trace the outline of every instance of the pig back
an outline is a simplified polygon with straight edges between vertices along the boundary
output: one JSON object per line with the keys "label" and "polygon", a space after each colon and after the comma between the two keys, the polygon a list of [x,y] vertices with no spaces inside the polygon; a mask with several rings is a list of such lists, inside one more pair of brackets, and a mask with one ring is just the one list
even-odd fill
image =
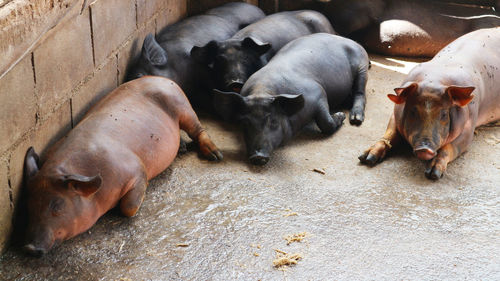
{"label": "pig back", "polygon": [[482,29],[469,33],[460,37],[442,49],[429,63],[429,67],[440,69],[448,68],[452,70],[443,71],[444,78],[448,83],[461,86],[473,86],[477,89],[472,93],[475,95],[474,102],[479,104],[478,113],[477,126],[500,119],[500,56],[498,52],[500,48],[500,27],[495,28]]}
{"label": "pig back", "polygon": [[184,93],[168,79],[145,77],[125,84],[115,90],[93,108],[89,112],[68,136],[68,140],[84,139],[91,146],[97,146],[108,154],[110,165],[121,166],[119,154],[125,158],[130,158],[129,152],[140,161],[140,166],[144,166],[148,179],[152,178],[164,170],[173,160],[177,153],[180,139],[179,124],[177,117],[176,104],[170,104],[177,101],[170,96],[181,95],[185,99]]}

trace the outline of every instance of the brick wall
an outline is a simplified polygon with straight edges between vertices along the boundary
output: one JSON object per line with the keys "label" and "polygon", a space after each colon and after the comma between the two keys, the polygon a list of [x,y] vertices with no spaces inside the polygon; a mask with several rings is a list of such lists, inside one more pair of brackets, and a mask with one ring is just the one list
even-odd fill
{"label": "brick wall", "polygon": [[29,146],[34,146],[37,152],[43,152],[45,148],[64,135],[79,121],[90,106],[123,81],[128,62],[139,54],[143,39],[149,33],[155,33],[167,25],[179,20],[187,14],[187,0],[99,0],[95,1],[81,0],[12,0],[0,2],[0,101],[0,251],[6,247],[9,235],[12,231],[12,223],[20,193],[24,155]]}

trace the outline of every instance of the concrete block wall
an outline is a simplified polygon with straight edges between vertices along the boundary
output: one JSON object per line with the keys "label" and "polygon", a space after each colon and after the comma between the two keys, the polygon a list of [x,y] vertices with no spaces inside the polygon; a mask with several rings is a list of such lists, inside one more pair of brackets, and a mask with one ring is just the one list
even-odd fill
{"label": "concrete block wall", "polygon": [[13,218],[17,210],[21,188],[24,156],[29,146],[34,146],[37,152],[43,152],[47,147],[63,136],[80,121],[85,112],[104,95],[123,82],[128,62],[139,55],[144,37],[149,33],[156,33],[167,25],[177,21],[187,15],[187,0],[12,0],[0,2],[0,96],[0,250],[5,248],[12,232]]}

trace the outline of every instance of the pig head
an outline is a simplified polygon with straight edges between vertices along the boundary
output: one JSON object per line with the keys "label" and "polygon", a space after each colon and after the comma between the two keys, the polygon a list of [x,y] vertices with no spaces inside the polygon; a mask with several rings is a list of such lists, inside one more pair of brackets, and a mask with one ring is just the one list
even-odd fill
{"label": "pig head", "polygon": [[389,99],[396,104],[394,113],[397,129],[412,147],[415,154],[420,160],[430,160],[436,156],[439,149],[457,137],[462,130],[468,116],[463,112],[463,108],[473,99],[473,95],[474,87],[436,84],[429,84],[413,82],[407,82],[401,87],[395,89],[395,94],[388,94]]}
{"label": "pig head", "polygon": [[39,169],[38,156],[31,147],[26,154],[24,168],[25,182],[28,189],[28,215],[29,219],[24,250],[35,256],[41,256],[46,253],[53,247],[63,241],[73,237],[91,227],[98,218],[90,208],[92,195],[98,191],[102,183],[101,175],[86,176],[74,174],[67,174],[62,171]]}
{"label": "pig head", "polygon": [[292,137],[294,133],[290,118],[304,107],[304,99],[303,95],[284,94],[273,96],[261,96],[257,95],[243,96],[234,92],[223,92],[218,90],[214,90],[215,96],[214,96],[216,111],[226,119],[236,120],[243,129],[248,156],[251,163],[257,165],[265,165],[269,160],[271,152],[285,141]]}

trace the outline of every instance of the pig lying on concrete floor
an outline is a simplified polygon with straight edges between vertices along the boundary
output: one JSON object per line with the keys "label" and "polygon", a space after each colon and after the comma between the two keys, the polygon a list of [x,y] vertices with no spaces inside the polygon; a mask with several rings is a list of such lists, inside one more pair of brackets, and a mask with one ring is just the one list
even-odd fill
{"label": "pig lying on concrete floor", "polygon": [[481,125],[500,119],[500,57],[498,51],[500,47],[500,27],[488,29],[483,29],[469,33],[457,39],[440,51],[431,61],[423,63],[417,66],[410,72],[400,88],[395,89],[396,95],[390,94],[389,98],[395,103],[394,112],[389,122],[387,130],[382,139],[362,154],[359,158],[361,162],[370,165],[374,165],[381,160],[392,147],[396,145],[404,138],[413,148],[416,155],[419,159],[429,161],[425,174],[430,179],[438,179],[442,177],[449,163],[466,151],[472,141],[475,128]]}
{"label": "pig lying on concrete floor", "polygon": [[241,93],[216,91],[214,98],[216,111],[227,119],[238,120],[243,127],[248,156],[252,164],[263,165],[267,163],[272,151],[287,140],[291,138],[313,120],[324,134],[333,134],[342,124],[346,114],[340,112],[330,115],[330,109],[338,106],[348,100],[353,103],[350,113],[350,123],[358,125],[364,121],[365,91],[369,61],[366,51],[357,43],[349,39],[325,33],[317,33],[299,38],[289,43],[278,52],[268,64],[251,76],[242,88]]}
{"label": "pig lying on concrete floor", "polygon": [[92,108],[77,126],[48,150],[45,161],[38,163],[38,157],[31,147],[25,157],[25,180],[28,190],[28,213],[29,219],[24,249],[30,254],[41,256],[57,244],[89,229],[99,217],[118,204],[123,215],[130,217],[136,214],[142,202],[149,179],[153,178],[169,166],[177,154],[180,140],[180,129],[184,130],[198,145],[202,155],[211,160],[222,160],[222,155],[202,127],[196,115],[183,92],[173,81],[159,77],[147,76],[124,84],[112,92]]}

